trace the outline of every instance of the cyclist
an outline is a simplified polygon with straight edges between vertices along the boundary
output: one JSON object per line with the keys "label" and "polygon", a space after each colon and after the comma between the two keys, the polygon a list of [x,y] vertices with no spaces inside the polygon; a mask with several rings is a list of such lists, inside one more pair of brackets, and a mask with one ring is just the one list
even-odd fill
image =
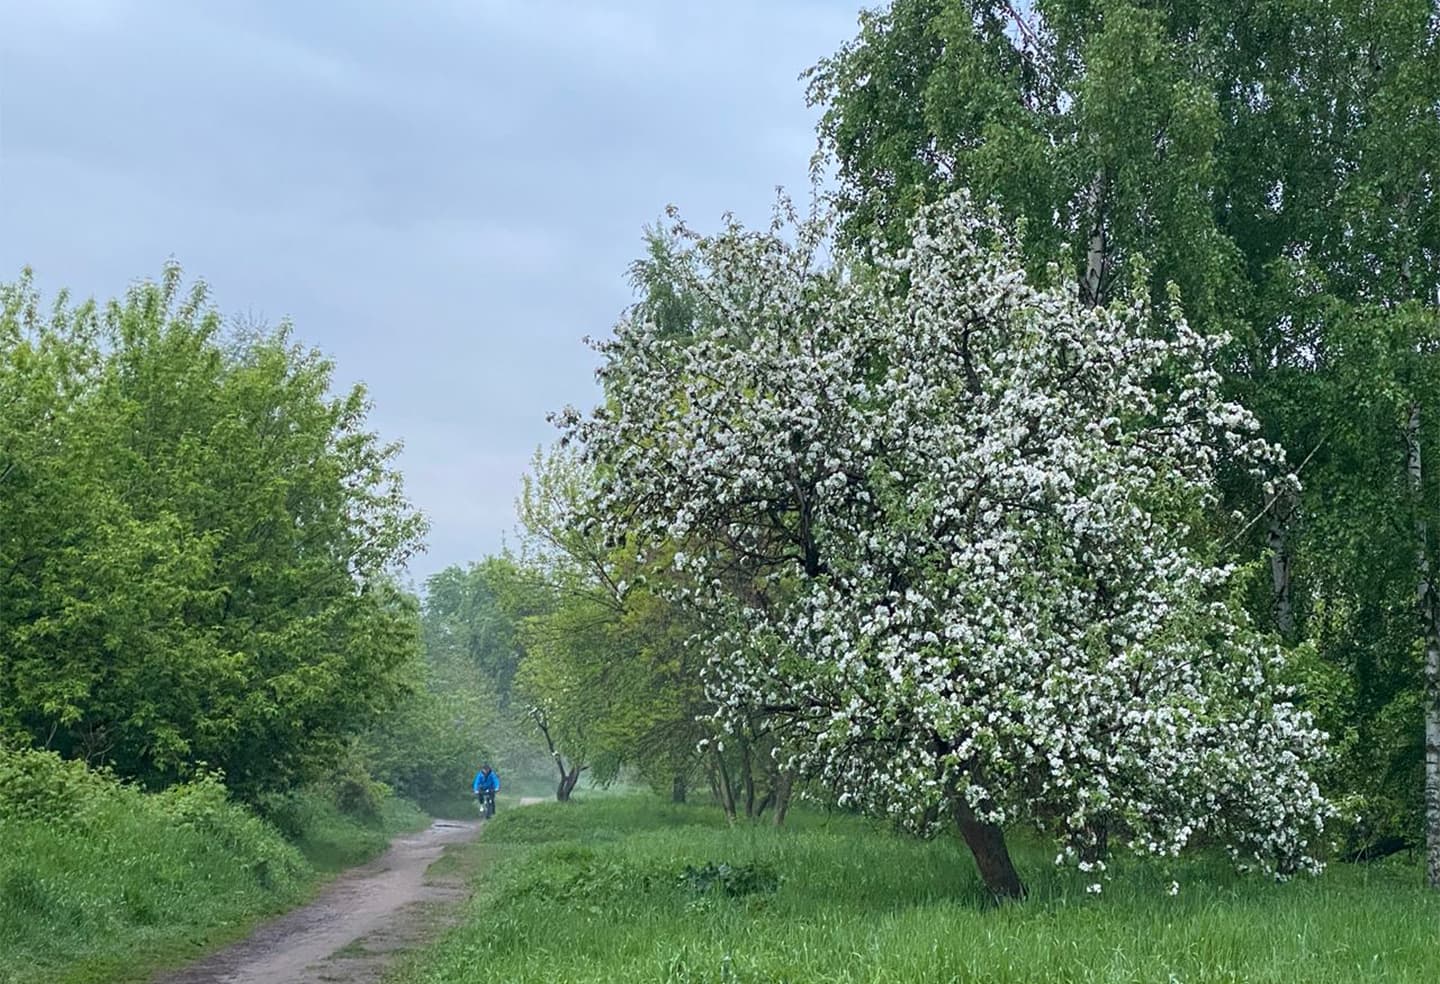
{"label": "cyclist", "polygon": [[482,813],[486,818],[493,816],[495,807],[495,795],[501,786],[498,777],[488,762],[483,764],[473,780],[472,790],[476,797]]}

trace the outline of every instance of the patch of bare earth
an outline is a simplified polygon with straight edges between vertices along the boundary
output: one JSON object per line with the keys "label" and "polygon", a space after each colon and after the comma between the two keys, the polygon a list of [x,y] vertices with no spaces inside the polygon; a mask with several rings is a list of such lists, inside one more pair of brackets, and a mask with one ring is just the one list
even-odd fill
{"label": "patch of bare earth", "polygon": [[462,873],[427,877],[427,871],[449,846],[470,840],[481,827],[480,821],[438,821],[420,833],[398,838],[380,859],[336,878],[315,901],[264,924],[248,938],[182,970],[158,977],[158,984],[375,984],[401,953],[417,947],[453,924],[469,891]]}

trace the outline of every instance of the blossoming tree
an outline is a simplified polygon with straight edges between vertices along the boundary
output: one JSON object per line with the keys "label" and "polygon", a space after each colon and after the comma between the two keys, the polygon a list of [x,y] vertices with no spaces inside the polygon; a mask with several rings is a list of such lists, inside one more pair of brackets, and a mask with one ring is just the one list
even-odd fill
{"label": "blossoming tree", "polygon": [[958,196],[921,211],[903,251],[874,243],[865,258],[833,254],[824,219],[752,233],[733,223],[713,238],[691,237],[672,270],[697,311],[691,331],[660,330],[644,316],[627,317],[599,347],[608,401],[587,418],[568,410],[563,423],[604,479],[596,508],[618,528],[673,547],[688,601],[707,614],[708,687],[722,714],[768,713],[789,726],[797,767],[837,788],[843,801],[923,829],[952,820],[973,852],[984,883],[999,898],[1025,893],[1005,846],[1004,826],[1023,819],[1052,832],[1082,866],[1099,865],[1101,831],[1139,852],[1171,855],[1200,838],[1227,844],[1239,860],[1281,873],[1314,866],[1312,846],[1328,808],[1308,772],[1324,741],[1277,680],[1283,664],[1225,597],[1229,572],[1201,530],[1222,455],[1241,455],[1257,469],[1275,468],[1279,453],[1255,438],[1252,416],[1223,398],[1211,363],[1219,341],[1194,333],[1175,311],[1160,319],[1140,303],[1087,310],[1069,290],[1027,281],[1011,236]]}

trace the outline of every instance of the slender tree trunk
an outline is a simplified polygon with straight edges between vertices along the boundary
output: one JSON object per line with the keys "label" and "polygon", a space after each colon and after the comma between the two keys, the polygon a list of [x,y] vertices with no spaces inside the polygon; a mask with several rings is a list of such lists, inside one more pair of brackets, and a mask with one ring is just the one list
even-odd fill
{"label": "slender tree trunk", "polygon": [[[1094,176],[1091,188],[1091,204],[1093,222],[1086,260],[1086,269],[1080,285],[1080,299],[1083,304],[1093,307],[1103,306],[1108,303],[1113,264],[1107,228],[1107,215],[1109,191],[1109,176],[1102,167]],[[1108,850],[1108,828],[1102,819],[1088,828],[1080,849],[1083,857],[1092,862],[1104,858]]]}
{"label": "slender tree trunk", "polygon": [[788,769],[782,769],[776,777],[775,798],[775,805],[773,819],[774,826],[780,827],[785,824],[792,797],[794,776]]}
{"label": "slender tree trunk", "polygon": [[752,764],[751,748],[748,742],[741,742],[741,766],[743,770],[742,778],[745,808],[746,819],[753,819],[756,815],[756,794]]}
{"label": "slender tree trunk", "polygon": [[952,799],[953,816],[963,838],[974,856],[981,879],[993,898],[999,902],[1023,899],[1027,893],[1010,858],[1002,827],[979,820],[961,795],[957,794]]}
{"label": "slender tree trunk", "polygon": [[1094,176],[1091,191],[1093,223],[1087,257],[1086,270],[1080,284],[1080,300],[1087,306],[1102,306],[1108,302],[1109,285],[1111,266],[1106,220],[1106,214],[1109,180],[1103,169]]}
{"label": "slender tree trunk", "polygon": [[1425,643],[1425,784],[1424,788],[1427,858],[1427,884],[1440,891],[1440,607],[1431,578],[1431,571],[1428,524],[1423,506],[1423,479],[1420,436],[1421,414],[1419,403],[1412,404],[1406,426],[1407,470],[1414,511],[1414,528],[1416,543],[1417,597]]}
{"label": "slender tree trunk", "polygon": [[1432,632],[1432,644],[1427,646],[1425,671],[1426,679],[1425,729],[1425,800],[1427,835],[1427,881],[1430,888],[1440,891],[1440,647],[1433,644],[1434,636]]}
{"label": "slender tree trunk", "polygon": [[567,770],[562,755],[556,746],[548,726],[548,722],[543,712],[538,707],[531,710],[531,716],[544,739],[558,771],[557,802],[568,802],[571,794],[585,766],[572,760],[572,767]]}
{"label": "slender tree trunk", "polygon": [[714,752],[719,784],[721,804],[727,818],[732,824],[736,819],[736,804],[733,789],[722,753],[718,748]]}
{"label": "slender tree trunk", "polygon": [[1296,505],[1293,491],[1287,489],[1278,494],[1269,511],[1267,522],[1267,543],[1272,581],[1272,610],[1276,628],[1284,638],[1293,638],[1294,620],[1291,569],[1292,559],[1289,535],[1289,526]]}
{"label": "slender tree trunk", "polygon": [[687,795],[687,782],[685,774],[678,773],[673,777],[671,798],[673,803],[685,803]]}

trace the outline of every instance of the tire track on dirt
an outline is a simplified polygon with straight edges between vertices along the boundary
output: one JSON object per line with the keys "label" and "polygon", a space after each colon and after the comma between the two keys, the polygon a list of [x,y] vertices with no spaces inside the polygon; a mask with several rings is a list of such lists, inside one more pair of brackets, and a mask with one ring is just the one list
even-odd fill
{"label": "tire track on dirt", "polygon": [[[395,958],[447,927],[458,915],[461,903],[469,894],[469,887],[460,878],[426,878],[426,871],[448,846],[471,840],[484,825],[479,821],[437,820],[426,830],[396,839],[381,858],[337,877],[314,901],[263,924],[251,936],[183,969],[157,977],[155,984],[371,984],[380,980]],[[539,801],[523,798],[521,805]]]}

